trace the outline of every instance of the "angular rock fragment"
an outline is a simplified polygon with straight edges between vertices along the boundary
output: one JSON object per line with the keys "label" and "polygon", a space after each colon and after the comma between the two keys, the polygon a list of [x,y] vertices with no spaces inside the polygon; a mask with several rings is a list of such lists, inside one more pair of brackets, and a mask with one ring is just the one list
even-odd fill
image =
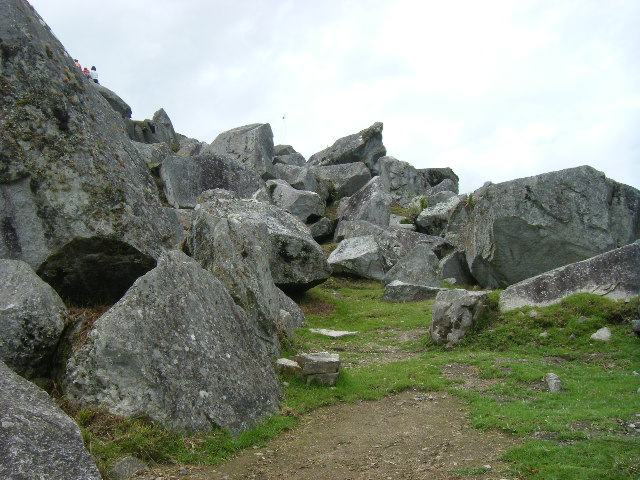
{"label": "angular rock fragment", "polygon": [[72,355],[68,362],[65,390],[67,396],[84,404],[107,407],[113,413],[130,416],[142,413],[166,427],[190,431],[209,431],[218,426],[229,430],[235,434],[252,427],[277,409],[281,390],[269,356],[259,339],[256,327],[235,303],[222,284],[194,260],[180,252],[174,251],[163,255],[156,268],[137,280],[124,297],[96,322],[86,344]]}
{"label": "angular rock fragment", "polygon": [[385,263],[385,259],[381,249],[373,236],[368,235],[366,236],[349,238],[342,241],[338,246],[329,256],[327,261],[331,266],[334,274],[362,277],[381,281],[386,278],[386,271],[389,267]]}
{"label": "angular rock fragment", "polygon": [[394,280],[386,285],[384,293],[381,299],[383,301],[400,303],[401,302],[409,302],[427,300],[435,298],[439,292],[445,290],[444,288],[421,285],[417,285],[403,282],[398,280]]}
{"label": "angular rock fragment", "polygon": [[390,217],[390,209],[392,198],[388,190],[381,177],[375,177],[363,187],[360,190],[350,197],[346,204],[341,210],[341,219],[347,221],[354,221],[358,220],[367,221],[374,224],[382,226],[388,226]]}
{"label": "angular rock fragment", "polygon": [[349,197],[353,195],[371,180],[371,173],[364,163],[360,162],[353,163],[313,167],[312,170],[319,182],[326,186],[328,193],[328,201],[335,202],[345,197]]}
{"label": "angular rock fragment", "polygon": [[488,291],[470,291],[459,289],[442,291],[437,294],[432,311],[432,320],[429,331],[430,337],[437,345],[455,346],[461,341],[472,327],[475,321],[479,319],[486,307]]}
{"label": "angular rock fragment", "polygon": [[296,217],[303,222],[312,221],[318,219],[322,216],[325,207],[324,202],[318,194],[314,192],[294,189],[288,184],[281,180],[271,180],[267,182],[267,188],[271,193],[271,198],[274,204],[282,208]]}

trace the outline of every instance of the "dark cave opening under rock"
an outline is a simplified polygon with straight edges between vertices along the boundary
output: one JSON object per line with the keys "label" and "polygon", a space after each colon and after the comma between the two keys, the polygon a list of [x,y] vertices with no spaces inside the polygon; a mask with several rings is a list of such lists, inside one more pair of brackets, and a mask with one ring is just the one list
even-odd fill
{"label": "dark cave opening under rock", "polygon": [[40,267],[37,272],[40,277],[54,288],[66,303],[79,306],[106,305],[116,303],[138,278],[156,266],[156,260],[124,242],[104,237],[92,237],[72,240],[59,250],[47,258]]}

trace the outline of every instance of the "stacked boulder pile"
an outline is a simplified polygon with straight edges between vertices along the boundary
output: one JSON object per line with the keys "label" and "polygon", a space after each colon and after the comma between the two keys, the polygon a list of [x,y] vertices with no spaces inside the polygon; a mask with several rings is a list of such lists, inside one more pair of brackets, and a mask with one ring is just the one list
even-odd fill
{"label": "stacked boulder pile", "polygon": [[[586,166],[485,186],[470,194],[458,194],[458,177],[450,168],[416,168],[387,154],[382,138],[383,124],[378,122],[305,159],[290,145],[274,145],[270,124],[253,124],[227,130],[208,144],[177,133],[163,108],[144,122],[131,120],[132,109],[115,93],[86,79],[38,13],[24,0],[6,0],[0,3],[0,281],[0,409],[3,441],[0,448],[0,478],[33,478],[46,470],[51,478],[99,478],[76,427],[35,384],[60,384],[65,397],[86,406],[102,406],[121,416],[144,415],[168,428],[190,431],[224,428],[237,435],[278,410],[281,390],[274,363],[281,353],[280,342],[305,323],[303,312],[288,295],[317,286],[334,273],[386,282],[385,301],[408,301],[437,297],[431,335],[437,343],[455,344],[481,312],[487,293],[442,287],[504,288],[500,306],[546,305],[574,292],[586,291],[620,299],[640,294],[640,216],[640,192]],[[298,366],[311,384],[334,385],[339,373],[339,358],[309,354],[298,357]],[[51,451],[52,460],[32,463],[42,445],[74,445]],[[335,247],[327,257],[319,241]],[[59,428],[39,428],[39,422]],[[93,319],[88,312],[104,312]]]}

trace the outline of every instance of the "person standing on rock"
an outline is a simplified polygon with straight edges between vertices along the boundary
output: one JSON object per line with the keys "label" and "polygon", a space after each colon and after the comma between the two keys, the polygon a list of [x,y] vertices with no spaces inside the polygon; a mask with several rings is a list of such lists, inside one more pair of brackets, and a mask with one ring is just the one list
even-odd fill
{"label": "person standing on rock", "polygon": [[74,59],[75,63],[78,67],[78,69],[79,67],[81,71],[82,69],[80,62],[79,63],[78,59]]}
{"label": "person standing on rock", "polygon": [[86,66],[83,70],[83,72],[87,78],[91,78],[91,75],[89,70]]}
{"label": "person standing on rock", "polygon": [[90,73],[90,77],[95,83],[99,83],[98,78],[98,74],[95,66],[92,66],[91,69]]}

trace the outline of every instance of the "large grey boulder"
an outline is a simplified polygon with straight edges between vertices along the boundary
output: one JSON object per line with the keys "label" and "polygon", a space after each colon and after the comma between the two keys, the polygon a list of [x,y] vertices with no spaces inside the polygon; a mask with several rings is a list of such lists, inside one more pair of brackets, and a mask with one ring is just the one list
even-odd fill
{"label": "large grey boulder", "polygon": [[194,260],[177,251],[171,251],[161,257],[156,268],[137,280],[122,299],[97,320],[86,344],[70,356],[64,387],[67,396],[86,405],[103,406],[114,413],[126,416],[144,414],[168,428],[187,431],[209,431],[219,426],[235,434],[252,427],[277,410],[281,390],[269,356],[258,338],[257,329],[219,281]]}
{"label": "large grey boulder", "polygon": [[468,266],[465,253],[458,250],[450,254],[440,260],[437,271],[438,273],[438,277],[444,280],[453,281],[456,285],[467,286],[476,285],[477,281],[473,277],[470,272]]}
{"label": "large grey boulder", "polygon": [[21,0],[7,0],[0,4],[0,37],[2,41],[0,123],[0,258],[21,259],[37,269],[46,258],[73,239],[103,236],[126,242],[143,252],[155,257],[172,244],[174,233],[173,227],[159,199],[157,188],[146,164],[122,128],[122,118],[77,67],[51,31],[28,3]]}
{"label": "large grey boulder", "polygon": [[85,448],[80,430],[73,420],[67,416],[45,392],[9,369],[4,363],[0,361],[0,478],[9,480],[31,480],[35,479],[52,480],[101,480],[95,461]]}
{"label": "large grey boulder", "polygon": [[62,301],[53,288],[40,279],[27,263],[16,260],[0,259],[0,332],[0,359],[16,372],[27,378],[47,375],[51,364],[51,357],[60,339],[64,326],[64,318],[67,311]]}
{"label": "large grey boulder", "polygon": [[441,237],[432,236],[407,230],[391,228],[386,228],[364,221],[340,221],[336,229],[334,236],[335,241],[340,242],[347,238],[368,235],[372,235],[376,240],[383,250],[388,261],[389,266],[393,266],[396,262],[419,244],[427,244],[440,260],[454,251],[454,247]]}
{"label": "large grey boulder", "polygon": [[456,196],[450,197],[444,201],[428,207],[423,210],[418,216],[416,220],[416,224],[419,230],[430,235],[443,235],[447,228],[449,220],[462,201],[463,203],[465,196]]}
{"label": "large grey boulder", "polygon": [[264,187],[264,182],[253,169],[228,156],[218,153],[209,153],[188,157],[170,156],[164,160],[160,169],[160,175],[164,183],[164,191],[168,202],[175,208],[195,208],[197,196],[210,189],[224,189],[236,193],[239,198],[250,198],[255,192]]}
{"label": "large grey boulder", "polygon": [[274,358],[280,355],[279,334],[290,332],[298,325],[281,313],[283,306],[299,315],[292,305],[283,305],[282,293],[274,283],[269,265],[270,255],[270,246],[266,225],[245,223],[238,215],[221,215],[215,211],[207,211],[206,203],[194,211],[192,227],[185,243],[185,251],[224,284],[237,305],[245,311],[249,319],[255,323],[266,348]]}
{"label": "large grey boulder", "polygon": [[328,194],[328,200],[335,202],[345,197],[349,197],[354,194],[371,180],[371,173],[364,163],[360,162],[353,163],[313,167],[312,170],[319,182],[326,186]]}
{"label": "large grey boulder", "polygon": [[269,180],[267,183],[267,188],[270,192],[273,204],[287,211],[303,222],[313,221],[319,219],[323,214],[325,207],[324,202],[317,193],[309,191],[299,190],[295,189],[283,180]]}
{"label": "large grey boulder", "polygon": [[390,218],[390,207],[392,202],[392,198],[382,177],[378,176],[373,178],[363,187],[348,199],[347,203],[341,210],[341,219],[347,221],[361,220],[382,226],[388,226]]}
{"label": "large grey boulder", "polygon": [[386,278],[386,272],[390,266],[385,264],[385,260],[383,252],[373,236],[367,234],[366,236],[354,237],[343,240],[333,252],[328,256],[328,262],[331,266],[334,274],[367,278],[382,281]]}
{"label": "large grey boulder", "polygon": [[481,285],[489,287],[504,287],[558,267],[583,260],[630,243],[640,237],[640,191],[609,179],[591,167],[583,166],[502,183],[488,185],[473,193],[463,210],[468,219],[460,227],[461,246],[466,252],[471,272]]}
{"label": "large grey boulder", "polygon": [[394,280],[386,285],[385,290],[381,299],[383,301],[398,303],[428,300],[435,298],[438,293],[445,290],[444,288],[406,283],[399,280]]}
{"label": "large grey boulder", "polygon": [[386,273],[386,281],[390,282],[397,280],[410,284],[437,287],[441,287],[441,279],[438,274],[439,259],[429,244],[422,243],[417,245],[413,248],[405,255],[401,257]]}
{"label": "large grey boulder", "polygon": [[297,166],[302,167],[306,166],[306,160],[303,155],[295,151],[293,147],[289,145],[276,145],[274,148],[274,156],[273,161],[274,165],[280,164],[292,166]]}
{"label": "large grey boulder", "polygon": [[392,197],[393,201],[403,206],[409,206],[415,197],[427,194],[431,188],[423,176],[413,166],[406,162],[397,159],[391,156],[386,156],[379,159],[379,166],[380,176],[384,181],[388,188]]}
{"label": "large grey boulder", "polygon": [[219,134],[209,146],[205,148],[206,152],[218,153],[225,154],[240,162],[252,168],[264,179],[271,179],[276,178],[273,162],[274,155],[273,134],[271,127],[268,123],[266,124],[253,124],[235,128]]}
{"label": "large grey boulder", "polygon": [[430,337],[437,345],[455,346],[463,339],[486,309],[488,291],[470,291],[459,289],[442,291],[437,294],[432,311],[432,320],[429,331]]}
{"label": "large grey boulder", "polygon": [[325,281],[330,276],[330,270],[321,247],[313,240],[307,227],[294,216],[277,206],[250,200],[213,199],[204,203],[200,207],[217,216],[236,215],[238,219],[250,225],[266,225],[269,239],[270,263],[271,274],[277,286],[286,291],[305,290]]}
{"label": "large grey boulder", "polygon": [[154,132],[153,132],[157,140],[171,146],[171,147],[179,145],[179,140],[172,123],[168,115],[164,109],[162,108],[155,112],[152,118],[151,124],[153,128]]}
{"label": "large grey boulder", "polygon": [[522,281],[507,288],[500,295],[500,309],[506,311],[525,306],[546,306],[556,303],[569,296],[576,293],[590,293],[614,299],[629,299],[640,295],[640,243],[636,243],[575,263],[564,266]]}
{"label": "large grey boulder", "polygon": [[445,167],[447,168],[426,168],[417,170],[418,172],[423,178],[426,185],[433,187],[438,187],[432,192],[436,193],[442,191],[451,191],[457,194],[458,192],[458,188],[459,178],[451,168]]}
{"label": "large grey boulder", "polygon": [[114,92],[100,84],[94,84],[94,88],[106,99],[109,104],[117,113],[121,115],[123,119],[127,119],[131,118],[132,110],[130,106],[120,97]]}
{"label": "large grey boulder", "polygon": [[382,157],[386,154],[386,149],[382,142],[382,135],[383,125],[380,121],[370,127],[359,132],[337,140],[333,145],[311,156],[307,163],[311,166],[323,166],[359,162],[365,163],[373,175],[379,174],[378,163],[378,159]]}
{"label": "large grey boulder", "polygon": [[321,217],[321,218],[309,226],[310,232],[315,241],[319,242],[330,239],[333,235],[335,228],[335,222],[331,220],[326,217]]}
{"label": "large grey boulder", "polygon": [[312,191],[318,193],[318,183],[313,171],[305,166],[290,165],[281,163],[276,163],[274,166],[274,171],[277,178],[285,181],[294,188],[298,190]]}

